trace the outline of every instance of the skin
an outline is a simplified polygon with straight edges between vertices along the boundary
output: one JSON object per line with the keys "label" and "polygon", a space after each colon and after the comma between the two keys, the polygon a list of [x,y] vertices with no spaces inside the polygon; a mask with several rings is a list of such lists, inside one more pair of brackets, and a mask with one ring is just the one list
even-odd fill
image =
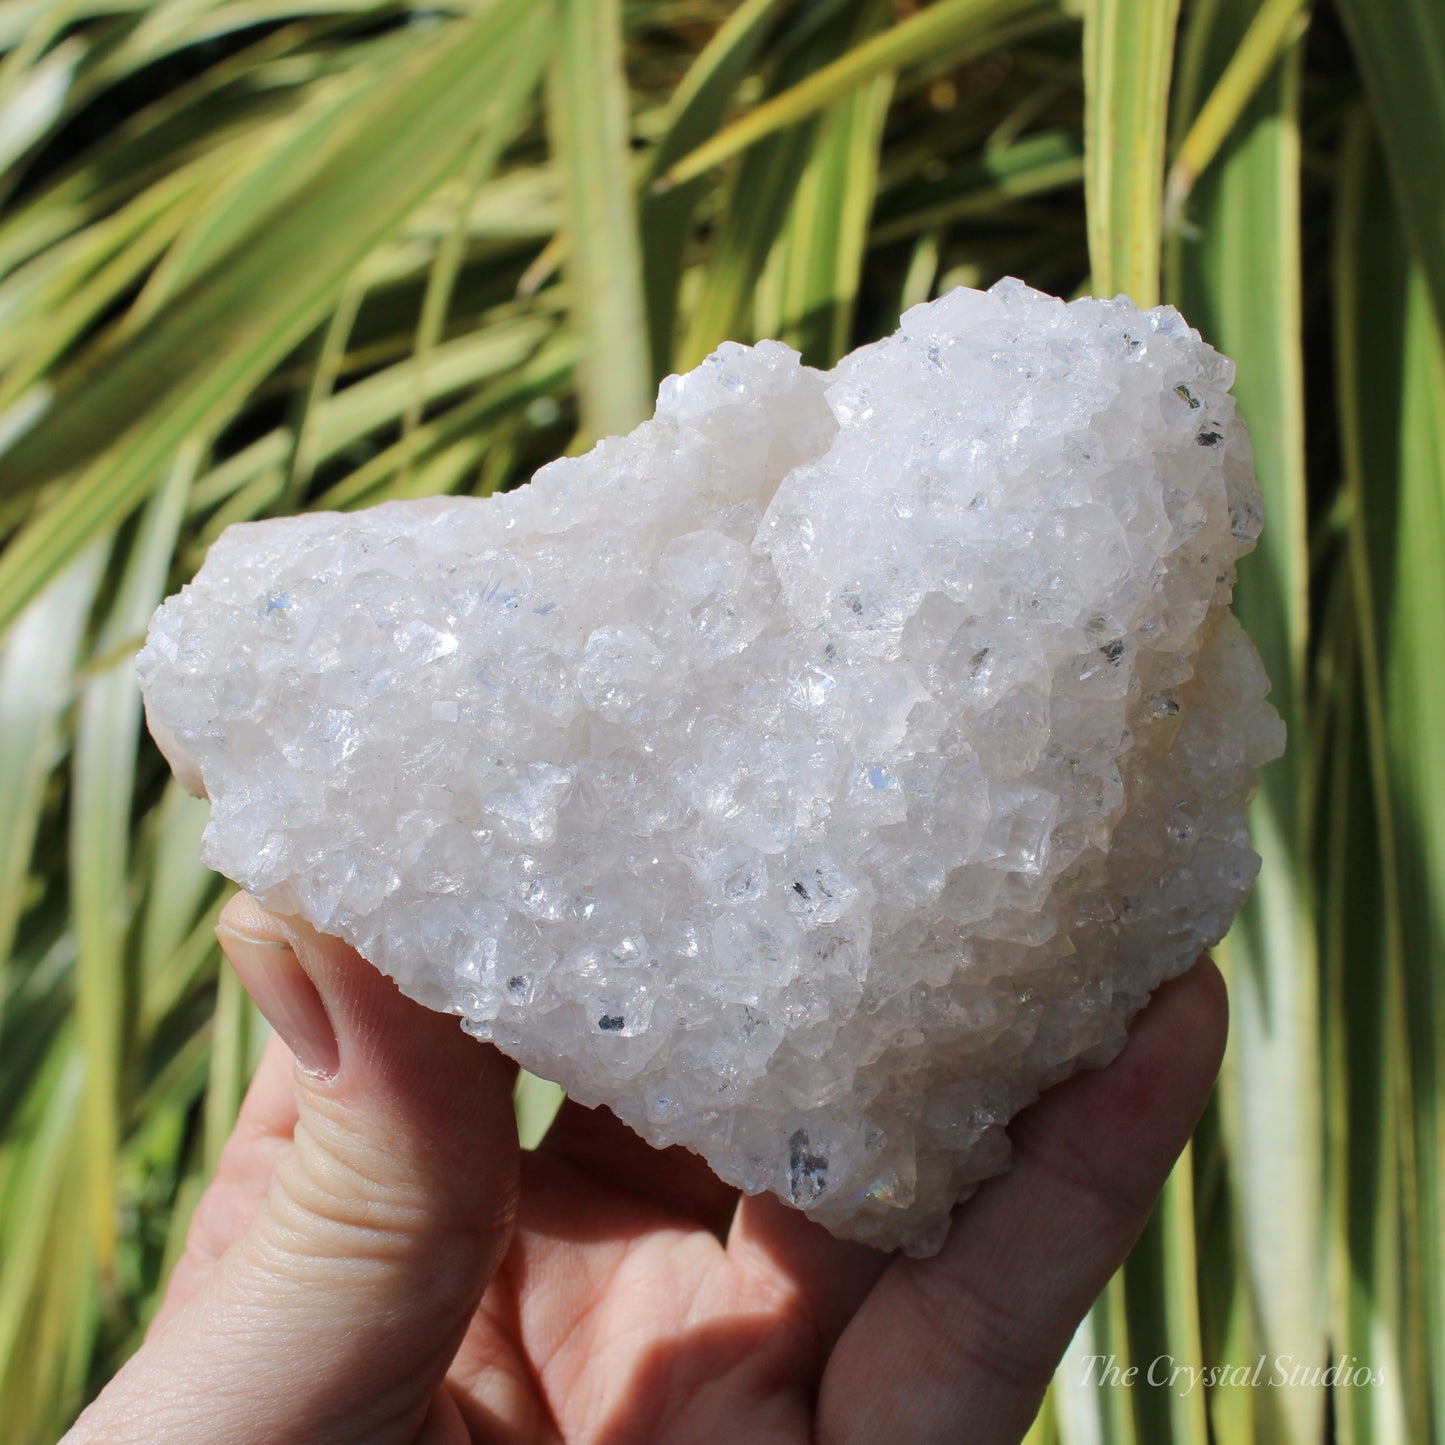
{"label": "skin", "polygon": [[276,1030],[145,1343],[66,1436],[69,1444],[461,1445],[465,1442],[812,1442],[1017,1442],[1078,1322],[1130,1248],[1204,1105],[1221,1060],[1227,1024],[1224,984],[1208,959],[1157,992],[1114,1064],[1062,1083],[1011,1125],[1015,1164],[960,1207],[943,1253],[920,1262],[837,1241],[771,1196],[741,1199],[685,1150],[653,1151],[605,1111],[566,1104],[539,1150],[519,1152],[511,1104],[513,1066],[444,1017],[409,1001],[347,947],[238,897],[222,915],[221,944]]}

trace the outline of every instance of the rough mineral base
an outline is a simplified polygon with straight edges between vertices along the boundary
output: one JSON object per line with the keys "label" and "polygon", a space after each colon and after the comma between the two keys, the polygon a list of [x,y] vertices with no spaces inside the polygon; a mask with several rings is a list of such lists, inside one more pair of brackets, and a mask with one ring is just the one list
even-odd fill
{"label": "rough mineral base", "polygon": [[906,313],[898,333],[819,373],[783,344],[724,345],[695,371],[663,382],[654,420],[544,469],[521,491],[232,526],[192,583],[158,610],[139,664],[152,730],[183,780],[211,799],[204,858],[268,905],[346,939],[404,989],[590,1105],[605,1104],[654,1145],[685,1144],[746,1192],[771,1190],[840,1235],[925,1256],[941,1247],[954,1204],[1008,1164],[1007,1121],[1052,1082],[1113,1057],[1147,995],[1223,935],[1258,869],[1244,826],[1257,768],[1283,748],[1259,657],[1228,609],[1238,557],[1253,546],[1262,520],[1246,433],[1228,393],[1233,368],[1167,307],[1144,312],[1126,299],[1065,303],[1008,280],[985,293],[961,289]]}

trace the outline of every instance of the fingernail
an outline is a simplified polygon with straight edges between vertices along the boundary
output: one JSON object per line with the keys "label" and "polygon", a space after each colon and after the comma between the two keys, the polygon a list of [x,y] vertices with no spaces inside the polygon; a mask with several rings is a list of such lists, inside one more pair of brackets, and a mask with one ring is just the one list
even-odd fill
{"label": "fingernail", "polygon": [[335,1033],[319,995],[290,946],[279,940],[253,938],[220,924],[216,930],[221,947],[251,998],[305,1072],[331,1079],[339,1068],[339,1049]]}

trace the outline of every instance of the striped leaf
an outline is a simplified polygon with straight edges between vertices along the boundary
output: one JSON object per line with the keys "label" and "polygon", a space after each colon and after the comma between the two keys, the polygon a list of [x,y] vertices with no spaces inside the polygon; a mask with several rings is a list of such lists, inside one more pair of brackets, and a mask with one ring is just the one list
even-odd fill
{"label": "striped leaf", "polygon": [[579,374],[583,441],[628,432],[651,412],[653,392],[628,128],[628,98],[622,56],[620,0],[554,0],[555,52],[548,93],[552,146],[563,175],[570,302],[580,341]]}
{"label": "striped leaf", "polygon": [[1158,302],[1160,282],[1163,171],[1169,94],[1179,0],[1089,0],[1084,12],[1085,180],[1093,292],[1106,297],[1125,292],[1146,308]]}

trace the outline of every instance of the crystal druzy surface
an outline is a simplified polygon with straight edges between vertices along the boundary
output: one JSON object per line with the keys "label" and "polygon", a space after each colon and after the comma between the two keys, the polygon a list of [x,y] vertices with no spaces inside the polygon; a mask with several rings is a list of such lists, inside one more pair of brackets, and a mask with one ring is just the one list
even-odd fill
{"label": "crystal druzy surface", "polygon": [[1063,303],[1008,280],[987,293],[960,290],[906,313],[899,332],[819,374],[782,344],[726,345],[695,371],[662,384],[656,418],[496,499],[443,499],[231,527],[191,584],[158,611],[139,663],[152,728],[181,777],[212,800],[204,857],[267,904],[347,939],[403,988],[589,1104],[605,1103],[654,1144],[684,1143],[745,1191],[772,1190],[841,1235],[925,1255],[940,1247],[953,1203],[1008,1162],[1007,1120],[1054,1080],[1112,1057],[1148,993],[1223,934],[1258,869],[1243,818],[1258,766],[1282,750],[1258,656],[1228,609],[1236,563],[1261,526],[1249,444],[1228,392],[1233,368],[1167,307],[1144,313],[1127,300]]}

